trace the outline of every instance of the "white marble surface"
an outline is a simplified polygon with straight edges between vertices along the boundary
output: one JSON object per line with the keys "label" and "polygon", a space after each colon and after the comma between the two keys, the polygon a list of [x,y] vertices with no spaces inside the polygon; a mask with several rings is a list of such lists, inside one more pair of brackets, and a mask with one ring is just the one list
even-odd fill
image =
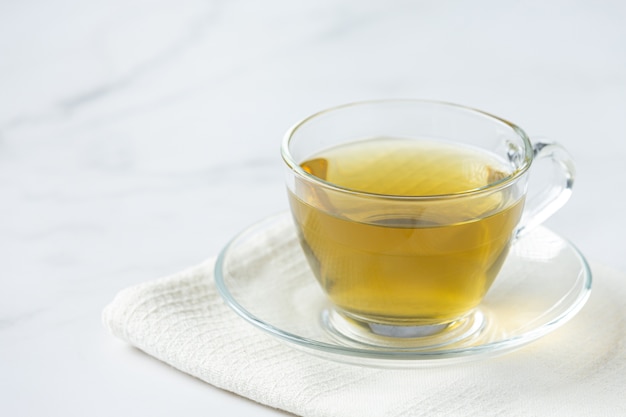
{"label": "white marble surface", "polygon": [[590,258],[626,272],[624,242],[626,131],[626,3],[615,1],[335,1],[87,0],[0,0],[0,384],[0,415],[282,415],[276,412],[190,378],[110,337],[100,325],[100,312],[119,289],[184,269],[214,255],[235,232],[252,222],[286,208],[278,148],[284,131],[298,119],[328,106],[361,99],[404,97],[441,99],[482,108],[518,123],[530,133],[559,141],[571,151],[579,167],[574,197],[547,225],[576,244]]}

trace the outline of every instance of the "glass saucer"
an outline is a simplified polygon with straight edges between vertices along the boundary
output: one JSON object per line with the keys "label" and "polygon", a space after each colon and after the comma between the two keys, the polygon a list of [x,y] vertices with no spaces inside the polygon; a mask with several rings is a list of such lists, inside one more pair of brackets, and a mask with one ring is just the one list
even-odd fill
{"label": "glass saucer", "polygon": [[544,336],[569,320],[582,308],[589,296],[591,288],[591,271],[582,254],[570,243],[544,227],[537,228],[515,243],[498,277],[481,304],[458,326],[472,328],[471,337],[463,337],[444,343],[438,343],[438,334],[411,338],[388,338],[381,344],[372,344],[347,334],[342,328],[346,323],[341,322],[317,284],[300,247],[290,213],[283,213],[264,220],[250,227],[234,238],[219,254],[215,268],[215,279],[218,290],[228,305],[245,320],[273,336],[309,353],[333,360],[361,365],[406,368],[454,363],[485,358],[511,351]]}

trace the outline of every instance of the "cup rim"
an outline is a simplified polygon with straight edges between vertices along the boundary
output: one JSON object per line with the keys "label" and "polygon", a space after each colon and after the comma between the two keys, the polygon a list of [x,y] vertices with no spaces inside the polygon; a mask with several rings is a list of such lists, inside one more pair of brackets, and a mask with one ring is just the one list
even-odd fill
{"label": "cup rim", "polygon": [[[417,99],[381,99],[373,100],[356,101],[327,108],[302,119],[286,131],[281,146],[281,156],[288,168],[295,174],[304,179],[342,193],[365,197],[419,201],[463,198],[500,190],[516,182],[531,166],[534,153],[532,144],[526,132],[515,124],[505,119],[475,108],[446,101]],[[304,170],[294,159],[289,150],[289,146],[294,135],[298,129],[310,121],[326,114],[345,108],[376,104],[390,104],[393,103],[422,104],[437,105],[454,108],[484,116],[506,125],[514,131],[522,140],[525,149],[523,165],[505,177],[482,187],[451,193],[427,195],[399,195],[375,193],[344,187],[322,179]]]}

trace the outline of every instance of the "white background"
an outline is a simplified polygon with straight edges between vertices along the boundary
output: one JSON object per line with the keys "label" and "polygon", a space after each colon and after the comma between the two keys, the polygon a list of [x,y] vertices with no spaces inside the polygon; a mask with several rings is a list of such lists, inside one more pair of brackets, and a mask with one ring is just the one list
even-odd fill
{"label": "white background", "polygon": [[516,122],[532,136],[559,141],[576,159],[578,175],[572,200],[546,224],[579,247],[588,258],[626,272],[626,253],[623,245],[626,179],[626,3],[618,1],[332,1],[90,0],[0,0],[0,415],[283,415],[184,375],[109,336],[100,324],[100,311],[122,288],[179,271],[216,254],[229,238],[249,224],[287,208],[279,147],[284,132],[296,121],[323,108],[355,100],[402,97],[446,100],[479,108]]}

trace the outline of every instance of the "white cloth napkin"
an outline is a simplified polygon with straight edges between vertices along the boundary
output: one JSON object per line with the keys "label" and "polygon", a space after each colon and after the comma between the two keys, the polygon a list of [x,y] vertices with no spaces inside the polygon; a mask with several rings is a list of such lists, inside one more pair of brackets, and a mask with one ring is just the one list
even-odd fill
{"label": "white cloth napkin", "polygon": [[575,318],[551,334],[519,350],[500,357],[459,365],[407,370],[377,369],[331,362],[292,348],[257,329],[238,316],[223,302],[213,283],[213,259],[177,274],[122,290],[102,313],[105,327],[114,335],[159,359],[210,384],[231,391],[260,403],[306,417],[355,416],[363,417],[438,416],[609,416],[626,415],[626,275],[598,264],[593,265],[594,287],[590,300]]}

